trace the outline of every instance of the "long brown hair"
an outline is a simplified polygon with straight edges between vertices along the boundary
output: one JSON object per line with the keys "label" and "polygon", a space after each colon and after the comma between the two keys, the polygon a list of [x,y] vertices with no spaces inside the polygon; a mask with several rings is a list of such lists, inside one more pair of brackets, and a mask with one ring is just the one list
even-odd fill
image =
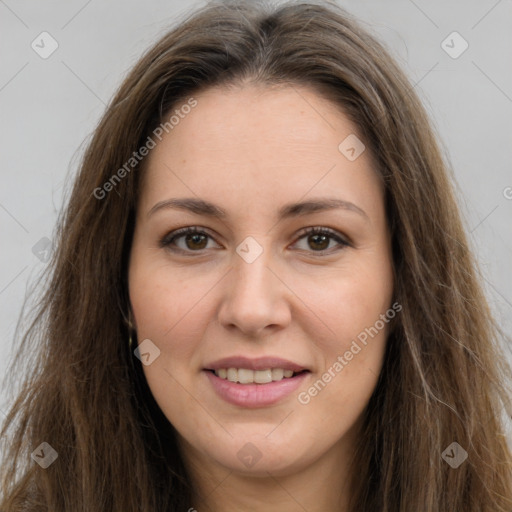
{"label": "long brown hair", "polygon": [[[500,335],[486,303],[455,200],[449,172],[424,109],[412,87],[385,49],[341,8],[329,3],[288,3],[277,7],[249,1],[212,3],[189,16],[154,45],[133,68],[110,103],[87,148],[67,206],[60,217],[54,239],[56,249],[49,266],[45,292],[28,329],[22,337],[11,379],[18,370],[29,370],[3,427],[4,449],[1,511],[104,512],[188,510],[192,500],[189,480],[178,451],[173,429],[152,398],[140,365],[128,345],[130,331],[126,272],[134,225],[134,215],[144,160],[125,166],[176,106],[212,85],[240,85],[244,83],[307,85],[340,106],[357,126],[385,184],[387,217],[392,234],[395,298],[403,307],[388,341],[381,375],[366,411],[363,432],[354,461],[351,511],[506,512],[512,511],[512,456],[504,432],[503,407],[510,400],[509,371],[499,345]],[[29,455],[45,441],[59,454],[55,462],[43,470]],[[443,453],[455,441],[469,454],[458,468],[451,467]]]}

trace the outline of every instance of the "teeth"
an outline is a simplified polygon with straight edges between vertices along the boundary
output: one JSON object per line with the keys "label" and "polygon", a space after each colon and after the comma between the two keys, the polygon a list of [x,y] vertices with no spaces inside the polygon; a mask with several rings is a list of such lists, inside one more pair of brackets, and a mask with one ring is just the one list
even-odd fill
{"label": "teeth", "polygon": [[243,384],[253,383],[254,381],[254,372],[253,370],[243,369],[239,369],[238,372],[238,381]]}
{"label": "teeth", "polygon": [[263,384],[280,381],[284,378],[289,378],[293,376],[294,372],[291,370],[286,370],[279,368],[260,370],[254,371],[254,370],[239,368],[241,369],[231,368],[226,369],[216,369],[214,374],[223,379],[227,379],[231,382],[245,384],[253,384],[251,383]]}
{"label": "teeth", "polygon": [[284,370],[282,369],[275,368],[273,369],[272,370],[272,380],[275,381],[279,381],[283,379],[284,375]]}
{"label": "teeth", "polygon": [[254,382],[256,383],[263,384],[267,383],[272,382],[272,370],[268,369],[267,370],[255,371],[254,372]]}

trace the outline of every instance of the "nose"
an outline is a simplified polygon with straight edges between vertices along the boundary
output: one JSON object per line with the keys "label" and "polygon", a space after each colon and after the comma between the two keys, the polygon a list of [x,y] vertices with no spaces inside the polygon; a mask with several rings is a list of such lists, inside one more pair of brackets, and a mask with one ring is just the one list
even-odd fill
{"label": "nose", "polygon": [[225,277],[222,301],[218,314],[219,323],[230,331],[238,330],[246,336],[253,338],[261,337],[284,328],[291,322],[291,312],[290,301],[293,295],[281,276],[277,272],[270,256],[270,249],[265,248],[263,252],[256,260],[249,263],[237,254],[233,254],[233,264],[232,271]]}

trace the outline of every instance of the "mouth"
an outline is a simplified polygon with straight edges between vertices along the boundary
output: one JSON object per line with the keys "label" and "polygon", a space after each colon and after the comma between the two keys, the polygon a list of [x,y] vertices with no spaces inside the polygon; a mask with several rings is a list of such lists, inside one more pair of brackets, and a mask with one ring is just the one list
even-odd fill
{"label": "mouth", "polygon": [[217,396],[227,403],[244,408],[260,408],[272,405],[291,397],[313,372],[309,369],[299,364],[276,357],[263,357],[255,359],[251,359],[241,356],[236,356],[222,359],[209,364],[203,369],[203,373],[208,379],[209,384]]}

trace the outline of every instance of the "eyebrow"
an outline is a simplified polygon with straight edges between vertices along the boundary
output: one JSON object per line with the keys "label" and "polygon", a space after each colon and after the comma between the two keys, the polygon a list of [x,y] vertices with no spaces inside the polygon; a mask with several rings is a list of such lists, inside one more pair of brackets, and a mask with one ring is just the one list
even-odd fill
{"label": "eyebrow", "polygon": [[[278,213],[278,219],[281,220],[293,217],[302,216],[314,213],[336,209],[341,209],[354,212],[369,220],[369,218],[365,211],[353,203],[337,198],[325,198],[289,204],[282,207]],[[184,210],[199,215],[222,219],[226,219],[228,215],[226,211],[220,207],[212,203],[202,199],[196,198],[173,198],[158,202],[150,209],[147,215],[149,217],[159,211],[170,209],[175,209]]]}

